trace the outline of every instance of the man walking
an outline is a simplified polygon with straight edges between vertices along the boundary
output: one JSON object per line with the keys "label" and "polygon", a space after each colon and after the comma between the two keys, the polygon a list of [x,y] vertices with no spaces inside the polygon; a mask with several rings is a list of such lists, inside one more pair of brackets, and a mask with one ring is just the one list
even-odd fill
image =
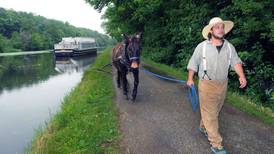
{"label": "man walking", "polygon": [[234,25],[232,21],[223,21],[220,17],[216,17],[211,19],[208,25],[203,28],[202,35],[206,40],[200,43],[196,48],[188,64],[187,68],[189,72],[188,77],[187,85],[190,86],[194,85],[193,78],[195,72],[198,72],[199,80],[200,78],[198,87],[200,104],[201,118],[199,130],[207,137],[211,145],[211,149],[213,153],[218,154],[225,154],[227,153],[225,149],[222,144],[222,138],[219,132],[219,124],[218,119],[219,113],[223,105],[227,90],[228,77],[228,73],[230,68],[236,71],[239,77],[240,88],[244,88],[247,83],[243,70],[242,66],[242,62],[238,56],[234,47],[231,43],[224,39],[225,34],[226,34],[232,29]]}

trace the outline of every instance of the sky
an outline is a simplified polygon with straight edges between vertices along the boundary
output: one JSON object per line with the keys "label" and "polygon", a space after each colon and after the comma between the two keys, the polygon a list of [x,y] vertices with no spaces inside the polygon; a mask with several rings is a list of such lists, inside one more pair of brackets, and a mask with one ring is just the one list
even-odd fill
{"label": "sky", "polygon": [[45,17],[51,19],[59,20],[64,22],[68,22],[72,25],[78,27],[82,27],[97,31],[101,33],[105,33],[105,32],[101,26],[101,25],[103,21],[101,18],[102,15],[104,11],[102,11],[102,13],[99,13],[83,0],[0,0],[0,7],[2,7],[6,9],[12,9],[16,11],[22,11],[32,13],[36,15],[40,15]]}

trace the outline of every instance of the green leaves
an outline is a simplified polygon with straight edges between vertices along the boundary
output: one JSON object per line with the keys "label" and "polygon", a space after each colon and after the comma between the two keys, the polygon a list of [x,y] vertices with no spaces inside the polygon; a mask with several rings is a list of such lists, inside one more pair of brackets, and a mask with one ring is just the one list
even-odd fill
{"label": "green leaves", "polygon": [[270,24],[269,28],[270,28],[271,33],[270,34],[271,42],[274,42],[274,19]]}

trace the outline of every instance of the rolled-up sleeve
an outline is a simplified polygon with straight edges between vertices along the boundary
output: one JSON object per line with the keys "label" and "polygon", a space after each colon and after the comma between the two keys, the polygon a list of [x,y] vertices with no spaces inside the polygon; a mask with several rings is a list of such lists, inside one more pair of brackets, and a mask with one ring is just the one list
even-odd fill
{"label": "rolled-up sleeve", "polygon": [[198,67],[200,63],[200,59],[199,54],[200,46],[198,45],[195,49],[193,54],[188,63],[187,68],[188,70],[192,70],[196,72],[198,71]]}
{"label": "rolled-up sleeve", "polygon": [[231,67],[234,71],[235,69],[234,68],[236,64],[240,63],[241,65],[242,63],[242,62],[237,53],[234,46],[232,44],[231,46],[232,52],[231,63]]}

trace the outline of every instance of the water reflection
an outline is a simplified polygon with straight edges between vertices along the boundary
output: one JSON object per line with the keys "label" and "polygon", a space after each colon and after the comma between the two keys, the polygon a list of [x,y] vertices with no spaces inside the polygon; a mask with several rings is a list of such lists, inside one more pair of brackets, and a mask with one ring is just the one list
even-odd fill
{"label": "water reflection", "polygon": [[56,59],[55,70],[60,73],[70,73],[82,71],[86,69],[93,59],[93,57],[76,57],[72,58],[66,57],[56,57]]}
{"label": "water reflection", "polygon": [[0,58],[0,80],[1,78],[0,88],[0,153],[10,154],[19,153],[24,153],[24,148],[31,140],[34,134],[34,129],[37,128],[44,123],[44,121],[49,119],[51,113],[56,113],[58,110],[64,96],[68,94],[75,85],[80,82],[83,72],[93,61],[96,57],[87,57],[73,58],[57,59],[55,60],[51,54],[45,54],[41,55],[24,56]]}
{"label": "water reflection", "polygon": [[0,57],[0,94],[5,90],[11,90],[32,85],[46,80],[52,75],[56,75],[57,73],[54,69],[55,64],[54,59],[52,54],[42,54],[40,55],[32,55],[22,56],[4,57]]}

